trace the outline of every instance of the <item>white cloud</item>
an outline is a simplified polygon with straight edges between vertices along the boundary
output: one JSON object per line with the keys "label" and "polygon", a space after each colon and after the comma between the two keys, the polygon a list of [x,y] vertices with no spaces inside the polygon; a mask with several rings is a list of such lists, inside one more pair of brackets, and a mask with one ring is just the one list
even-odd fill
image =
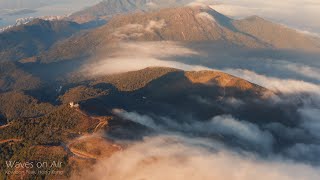
{"label": "white cloud", "polygon": [[227,97],[229,98],[225,98],[225,101],[226,103],[235,107],[239,107],[245,104],[241,99],[239,99],[232,97]]}
{"label": "white cloud", "polygon": [[216,22],[213,16],[209,14],[206,12],[202,12],[196,15],[198,16],[196,17],[208,19],[209,20],[213,22]]}
{"label": "white cloud", "polygon": [[166,117],[158,117],[157,121],[150,117],[146,115],[142,115],[136,112],[128,112],[124,110],[114,109],[113,113],[125,119],[130,120],[137,123],[158,131],[164,132],[181,133],[194,133],[201,137],[201,136],[205,136],[217,134],[224,136],[231,136],[242,141],[247,144],[255,146],[258,146],[264,150],[270,150],[272,146],[273,142],[273,137],[269,132],[261,130],[258,126],[249,122],[245,121],[238,120],[229,115],[217,116],[207,121],[201,121],[193,119],[190,120],[186,119],[182,122],[177,121]]}
{"label": "white cloud", "polygon": [[137,42],[133,43],[120,43],[119,48],[115,51],[107,55],[102,55],[102,59],[95,62],[90,62],[84,65],[81,71],[85,74],[95,76],[138,70],[153,66],[169,67],[174,68],[185,70],[199,70],[210,69],[203,66],[191,65],[186,64],[174,61],[164,60],[173,57],[183,57],[197,55],[198,53],[184,47],[178,43],[170,42]]}
{"label": "white cloud", "polygon": [[271,77],[255,73],[255,72],[244,69],[225,69],[224,71],[231,74],[249,81],[267,88],[274,91],[288,94],[301,93],[313,93],[319,95],[320,95],[320,85],[315,84],[307,82],[301,80],[289,79],[283,79]]}
{"label": "white cloud", "polygon": [[319,80],[320,82],[320,69],[315,67],[311,67],[306,65],[295,63],[287,63],[284,67],[288,69],[289,70],[302,75],[306,77],[313,78],[311,79]]}
{"label": "white cloud", "polygon": [[155,31],[164,28],[166,24],[165,21],[166,20],[161,19],[163,20],[155,21],[153,20],[149,21],[149,23],[145,25],[139,24],[128,24],[122,27],[117,28],[113,34],[113,36],[117,37],[122,40],[124,40],[132,38],[136,38],[144,35],[146,32],[151,33],[155,33]]}
{"label": "white cloud", "polygon": [[230,116],[215,116],[210,122],[208,128],[215,129],[213,130],[217,131],[222,134],[228,135],[232,135],[236,137],[257,145],[263,146],[266,148],[268,148],[272,146],[273,140],[272,136],[270,133],[263,131],[257,126],[249,122],[237,120]]}
{"label": "white cloud", "polygon": [[[300,122],[296,122],[296,125],[303,129],[307,130],[311,134],[317,138],[320,138],[320,85],[300,80],[288,79],[281,79],[258,74],[252,71],[240,69],[226,69],[226,71],[232,74],[275,91],[282,93],[282,96],[288,96],[288,100],[284,97],[277,99],[276,98],[276,102],[293,104],[298,104],[295,102],[297,98],[300,105],[300,107],[297,107],[297,111],[300,115]],[[306,68],[304,67],[298,67],[293,64],[288,65],[289,68],[293,67],[293,71],[297,68]],[[302,73],[307,73],[311,68],[307,68],[302,71]],[[308,75],[312,76],[312,72]],[[292,128],[290,131],[293,132]]]}
{"label": "white cloud", "polygon": [[[203,180],[222,179],[245,180],[254,180],[258,179],[263,180],[303,180],[301,179],[318,180],[320,177],[320,172],[318,168],[302,164],[275,159],[271,160],[261,160],[250,155],[241,155],[224,150],[220,150],[217,152],[213,152],[205,148],[192,144],[193,141],[199,142],[199,140],[174,136],[159,136],[151,138],[146,138],[144,141],[135,143],[128,148],[118,153],[114,154],[111,158],[98,162],[91,171],[83,171],[81,179],[121,180],[124,179],[138,180],[142,179],[155,180],[171,179],[180,180]],[[74,176],[74,180],[80,177]]]}
{"label": "white cloud", "polygon": [[145,28],[146,31],[150,32],[154,32],[154,30],[160,29],[164,28],[166,24],[164,19],[157,21],[151,20],[147,25]]}
{"label": "white cloud", "polygon": [[137,113],[133,112],[128,112],[124,110],[120,109],[113,109],[112,112],[116,115],[120,116],[120,117],[125,119],[130,120],[137,123],[153,129],[156,130],[160,128],[160,127],[157,126],[152,118],[146,115],[141,115]]}

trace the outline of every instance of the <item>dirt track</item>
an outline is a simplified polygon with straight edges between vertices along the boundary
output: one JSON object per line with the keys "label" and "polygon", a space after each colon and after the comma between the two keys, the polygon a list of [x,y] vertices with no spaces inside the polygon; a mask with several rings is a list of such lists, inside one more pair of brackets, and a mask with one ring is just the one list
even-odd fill
{"label": "dirt track", "polygon": [[86,159],[96,159],[98,158],[93,155],[79,150],[71,147],[70,150],[72,153],[78,157]]}
{"label": "dirt track", "polygon": [[101,129],[109,124],[108,123],[108,122],[106,118],[104,117],[98,117],[90,116],[86,113],[84,112],[79,108],[75,108],[75,110],[90,120],[98,120],[99,122],[94,129],[94,132],[96,132],[100,129]]}
{"label": "dirt track", "polygon": [[[80,150],[73,147],[76,144],[82,140],[83,140],[92,136],[91,135],[87,133],[84,133],[82,136],[69,142],[68,144],[62,143],[61,144],[61,145],[68,154],[77,158],[90,160],[94,160],[98,158],[94,155]],[[94,131],[95,132],[96,132],[101,128],[102,128],[108,124],[108,122],[106,118],[102,117],[92,117],[90,116],[79,108],[77,106],[76,108],[72,108],[83,116],[90,121],[95,122],[100,122],[95,126]]]}
{"label": "dirt track", "polygon": [[23,140],[21,139],[16,138],[12,138],[10,139],[0,140],[0,144],[3,144],[9,142],[20,142]]}
{"label": "dirt track", "polygon": [[8,123],[8,124],[1,126],[0,125],[0,129],[3,129],[11,125],[11,123]]}

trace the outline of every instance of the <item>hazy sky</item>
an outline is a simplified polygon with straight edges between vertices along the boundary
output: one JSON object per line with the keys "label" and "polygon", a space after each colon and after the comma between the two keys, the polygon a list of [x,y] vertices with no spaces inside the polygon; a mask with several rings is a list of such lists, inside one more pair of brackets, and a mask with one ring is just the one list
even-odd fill
{"label": "hazy sky", "polygon": [[69,7],[76,8],[83,7],[83,6],[95,4],[95,3],[101,1],[99,0],[54,0],[49,0],[51,1],[43,0],[0,0],[0,8],[1,10],[6,9],[23,9],[21,8],[33,9],[45,6],[53,6],[66,5],[66,7],[71,8]]}
{"label": "hazy sky", "polygon": [[[102,0],[49,0],[51,1],[43,0],[0,0],[0,18],[3,20],[0,20],[0,27],[3,26],[9,25],[14,23],[16,19],[24,17],[34,17],[54,15],[66,15],[84,8],[96,4]],[[17,10],[19,9],[28,9],[35,10],[35,12],[26,14],[14,15],[8,15],[6,14]]]}
{"label": "hazy sky", "polygon": [[232,16],[239,17],[243,17],[252,15],[256,15],[261,16],[270,20],[285,24],[292,27],[307,31],[313,32],[320,33],[320,20],[319,22],[320,14],[320,0],[282,0],[278,1],[272,0],[268,1],[264,0],[215,0],[209,2],[213,2],[217,5],[211,6],[222,13]]}

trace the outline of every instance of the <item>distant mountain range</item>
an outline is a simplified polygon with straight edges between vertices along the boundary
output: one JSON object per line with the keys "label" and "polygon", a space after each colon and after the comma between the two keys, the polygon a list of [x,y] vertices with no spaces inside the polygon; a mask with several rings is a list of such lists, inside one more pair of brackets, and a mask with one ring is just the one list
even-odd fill
{"label": "distant mountain range", "polygon": [[[199,41],[226,44],[242,47],[251,48],[283,49],[315,52],[319,52],[320,46],[319,38],[307,35],[279,24],[273,23],[262,18],[254,16],[239,20],[232,19],[208,7],[198,6],[186,7],[164,9],[150,12],[138,12],[114,17],[105,25],[76,35],[75,33],[87,28],[88,24],[78,24],[73,22],[57,20],[52,20],[48,21],[39,19],[12,28],[0,34],[0,60],[22,60],[26,62],[33,61],[51,62],[88,56],[92,53],[113,43],[121,41],[168,41],[195,42]],[[125,7],[123,11],[129,11]],[[111,3],[111,1],[101,3]]]}
{"label": "distant mountain range", "polygon": [[67,17],[65,16],[46,16],[42,17],[37,17],[39,18],[31,17],[20,18],[16,19],[16,20],[15,24],[11,25],[1,28],[0,29],[0,33],[7,31],[14,27],[21,26],[19,25],[24,25],[36,19],[47,20],[47,21],[62,20]]}
{"label": "distant mountain range", "polygon": [[256,16],[251,17],[240,20],[234,20],[208,7],[199,7],[189,7],[165,9],[153,12],[141,12],[125,15],[117,16],[113,18],[105,25],[99,28],[92,30],[80,35],[69,38],[52,47],[49,51],[42,54],[39,58],[43,61],[47,62],[78,58],[88,55],[98,49],[103,48],[113,43],[121,41],[167,41],[194,42],[208,42],[226,44],[249,48],[276,49],[280,49],[304,51],[319,52],[320,47],[319,38],[307,35],[281,25],[266,20]]}
{"label": "distant mountain range", "polygon": [[2,61],[9,60],[18,60],[22,58],[31,57],[38,54],[40,52],[47,50],[51,45],[60,40],[66,38],[70,36],[77,31],[81,30],[81,26],[77,23],[65,21],[58,21],[56,20],[52,21],[48,21],[40,19],[35,19],[28,23],[16,26],[9,29],[0,34],[0,58]]}

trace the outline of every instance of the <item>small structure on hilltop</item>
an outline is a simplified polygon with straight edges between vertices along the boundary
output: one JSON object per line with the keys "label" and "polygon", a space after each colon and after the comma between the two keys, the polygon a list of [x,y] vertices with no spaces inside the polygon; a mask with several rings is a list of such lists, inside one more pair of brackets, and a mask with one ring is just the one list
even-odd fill
{"label": "small structure on hilltop", "polygon": [[78,103],[70,102],[69,104],[71,108],[79,108],[79,104]]}

